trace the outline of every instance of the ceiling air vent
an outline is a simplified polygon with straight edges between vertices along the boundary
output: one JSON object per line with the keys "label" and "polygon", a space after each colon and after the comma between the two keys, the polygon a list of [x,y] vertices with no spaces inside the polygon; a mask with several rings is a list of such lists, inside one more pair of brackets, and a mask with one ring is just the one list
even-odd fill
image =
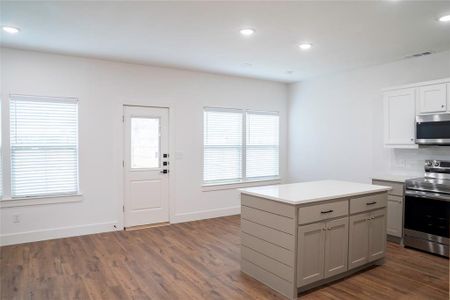
{"label": "ceiling air vent", "polygon": [[403,58],[408,59],[415,58],[424,56],[432,54],[432,52],[428,51],[426,52],[418,53],[411,55],[406,56]]}

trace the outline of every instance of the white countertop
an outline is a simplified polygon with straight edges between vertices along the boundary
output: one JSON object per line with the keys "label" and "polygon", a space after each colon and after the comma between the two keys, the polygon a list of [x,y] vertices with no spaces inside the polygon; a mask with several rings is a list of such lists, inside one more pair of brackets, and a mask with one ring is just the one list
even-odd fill
{"label": "white countertop", "polygon": [[421,177],[423,177],[423,174],[377,174],[373,176],[372,179],[377,180],[391,181],[392,182],[405,183],[406,180],[409,179]]}
{"label": "white countertop", "polygon": [[255,187],[239,189],[242,193],[281,202],[297,205],[339,198],[386,191],[390,190],[391,187],[375,185],[350,182],[333,180],[323,180],[321,181],[316,181],[276,185]]}

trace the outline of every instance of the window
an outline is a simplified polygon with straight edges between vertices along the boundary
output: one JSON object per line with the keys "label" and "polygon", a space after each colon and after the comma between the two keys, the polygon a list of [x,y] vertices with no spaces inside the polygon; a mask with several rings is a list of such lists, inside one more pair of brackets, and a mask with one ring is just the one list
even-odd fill
{"label": "window", "polygon": [[279,175],[279,117],[275,114],[258,113],[246,112],[246,119],[246,178],[254,178],[273,177]]}
{"label": "window", "polygon": [[242,138],[243,118],[241,110],[222,109],[220,110],[212,110],[206,109],[204,112],[204,180],[206,183],[223,182],[235,182],[241,180],[242,176],[242,158],[243,154],[242,147]]}
{"label": "window", "polygon": [[78,105],[76,99],[21,96],[12,96],[10,103],[11,178],[11,194],[12,198],[23,197],[74,194],[78,193]]}
{"label": "window", "polygon": [[204,162],[203,173],[204,184],[217,184],[234,183],[278,178],[279,174],[279,117],[277,113],[256,112],[231,109],[205,108],[204,113]]}

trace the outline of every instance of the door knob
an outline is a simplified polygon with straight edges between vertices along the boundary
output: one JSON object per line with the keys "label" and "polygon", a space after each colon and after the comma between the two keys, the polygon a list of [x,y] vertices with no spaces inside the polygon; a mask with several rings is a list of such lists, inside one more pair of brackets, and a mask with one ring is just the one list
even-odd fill
{"label": "door knob", "polygon": [[161,171],[160,172],[160,173],[165,174],[169,173],[169,170],[165,169]]}

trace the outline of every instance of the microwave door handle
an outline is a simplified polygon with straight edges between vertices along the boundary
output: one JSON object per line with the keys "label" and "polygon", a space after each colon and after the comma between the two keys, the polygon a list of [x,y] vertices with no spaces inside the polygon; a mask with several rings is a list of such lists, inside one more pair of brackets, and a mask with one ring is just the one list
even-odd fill
{"label": "microwave door handle", "polygon": [[434,193],[419,191],[406,190],[405,193],[405,195],[414,197],[425,198],[430,199],[443,201],[450,202],[450,195],[446,195]]}

